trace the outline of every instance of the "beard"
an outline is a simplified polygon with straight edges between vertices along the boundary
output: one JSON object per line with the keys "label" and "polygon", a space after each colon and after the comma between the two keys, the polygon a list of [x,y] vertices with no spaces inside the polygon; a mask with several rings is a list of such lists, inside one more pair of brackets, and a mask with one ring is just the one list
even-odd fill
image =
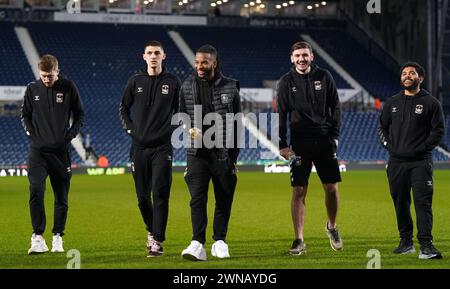
{"label": "beard", "polygon": [[211,69],[205,69],[200,71],[204,73],[204,76],[200,78],[207,79],[209,79],[213,73],[213,68],[209,68]]}
{"label": "beard", "polygon": [[408,80],[412,80],[411,81],[409,85],[404,84],[406,83],[404,82],[409,79],[405,79],[405,81],[401,81],[403,82],[401,84],[404,89],[408,91],[413,91],[417,89],[419,85],[419,80],[414,80],[410,79]]}

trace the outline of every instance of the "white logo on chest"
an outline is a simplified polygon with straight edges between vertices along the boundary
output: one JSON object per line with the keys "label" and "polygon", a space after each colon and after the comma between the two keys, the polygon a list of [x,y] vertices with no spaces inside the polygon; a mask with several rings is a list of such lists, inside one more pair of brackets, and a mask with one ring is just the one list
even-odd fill
{"label": "white logo on chest", "polygon": [[57,93],[56,96],[56,103],[63,103],[64,100],[63,95],[64,97],[63,93]]}
{"label": "white logo on chest", "polygon": [[314,81],[314,86],[316,91],[318,91],[322,90],[322,85],[321,81]]}
{"label": "white logo on chest", "polygon": [[417,114],[422,114],[423,112],[423,107],[424,109],[423,105],[416,105],[415,112]]}
{"label": "white logo on chest", "polygon": [[168,94],[169,92],[169,85],[162,85],[162,94]]}

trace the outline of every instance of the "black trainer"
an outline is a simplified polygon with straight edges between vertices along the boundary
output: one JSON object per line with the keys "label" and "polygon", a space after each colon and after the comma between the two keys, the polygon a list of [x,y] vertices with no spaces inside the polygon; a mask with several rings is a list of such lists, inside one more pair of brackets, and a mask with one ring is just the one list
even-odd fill
{"label": "black trainer", "polygon": [[294,240],[292,245],[290,249],[289,250],[289,254],[294,255],[301,255],[305,253],[306,253],[306,245],[302,239],[298,239]]}
{"label": "black trainer", "polygon": [[413,243],[412,239],[401,238],[399,245],[393,252],[393,253],[398,254],[403,254],[416,253],[416,251],[413,245]]}
{"label": "black trainer", "polygon": [[428,241],[420,244],[420,250],[419,259],[441,259],[443,258],[440,252],[433,246],[432,241]]}

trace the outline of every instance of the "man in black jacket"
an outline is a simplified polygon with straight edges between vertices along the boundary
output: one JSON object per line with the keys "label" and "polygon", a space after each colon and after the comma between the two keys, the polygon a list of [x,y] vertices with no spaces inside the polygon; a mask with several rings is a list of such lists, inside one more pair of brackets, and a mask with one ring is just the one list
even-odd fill
{"label": "man in black jacket", "polygon": [[[147,229],[147,257],[162,256],[168,216],[169,197],[172,179],[172,163],[173,149],[171,143],[171,135],[172,131],[171,122],[172,116],[178,109],[178,95],[181,82],[176,76],[168,72],[162,64],[166,56],[162,44],[157,41],[150,41],[145,45],[143,57],[147,64],[146,68],[140,71],[130,78],[125,89],[119,109],[122,126],[132,138],[132,145],[130,153],[132,170],[138,201],[139,208]],[[153,205],[151,194],[153,190]]]}
{"label": "man in black jacket", "polygon": [[[190,207],[193,232],[192,242],[182,253],[183,258],[190,260],[206,260],[207,258],[204,246],[206,239],[205,233],[207,224],[207,200],[209,183],[212,178],[216,202],[213,226],[213,238],[216,242],[212,245],[211,252],[212,256],[219,258],[230,258],[226,237],[234,193],[237,181],[236,172],[236,163],[239,153],[236,123],[221,126],[217,126],[217,120],[223,120],[240,112],[239,81],[226,77],[218,70],[219,60],[217,50],[210,45],[204,45],[197,50],[195,57],[195,66],[196,72],[185,80],[180,91],[180,112],[187,113],[194,126],[188,128],[192,139],[191,147],[187,149],[187,166],[185,174],[185,179],[191,195]],[[205,124],[208,115],[216,114],[213,118],[216,122],[214,127]],[[206,137],[213,128],[220,128],[215,131],[214,140]],[[201,115],[205,116],[205,120],[197,118],[195,111],[201,111]]]}
{"label": "man in black jacket", "polygon": [[[27,85],[21,113],[21,120],[26,133],[31,139],[31,146],[29,156],[29,169],[28,176],[30,184],[30,209],[33,231],[30,248],[27,254],[46,253],[48,248],[42,235],[45,231],[46,221],[44,202],[45,185],[47,176],[49,175],[55,198],[52,252],[64,252],[62,239],[66,223],[68,207],[68,194],[70,185],[71,173],[70,145],[73,138],[79,133],[84,121],[84,114],[78,91],[73,82],[59,76],[58,61],[53,55],[44,55],[40,59],[38,64],[40,79]],[[73,120],[71,127],[69,121],[72,114]]]}
{"label": "man in black jacket", "polygon": [[432,223],[433,171],[432,151],[440,142],[445,132],[442,108],[438,100],[433,97],[425,90],[420,88],[425,76],[425,71],[418,63],[408,62],[401,69],[401,85],[405,89],[385,102],[380,118],[380,124],[378,132],[382,146],[388,150],[390,157],[388,162],[387,173],[390,189],[396,212],[398,228],[400,235],[400,243],[393,253],[400,254],[416,253],[413,244],[413,222],[410,211],[412,188],[417,218],[417,227],[418,231],[417,238],[420,244],[419,259],[427,259],[442,258],[441,253],[432,245]]}
{"label": "man in black jacket", "polygon": [[[277,91],[279,119],[280,155],[290,160],[291,172],[291,185],[293,189],[291,204],[291,210],[294,227],[295,239],[289,251],[290,255],[300,255],[306,252],[306,246],[304,242],[303,233],[305,206],[305,200],[308,188],[308,182],[313,162],[321,180],[325,193],[325,199],[328,217],[325,229],[330,240],[330,244],[333,250],[342,250],[343,243],[336,225],[336,219],[339,203],[338,183],[341,179],[336,153],[340,127],[340,103],[334,80],[329,72],[312,64],[314,57],[310,44],[306,42],[297,42],[291,48],[291,61],[293,65],[291,71],[282,76],[279,82]],[[290,123],[290,147],[287,142],[287,119]]]}

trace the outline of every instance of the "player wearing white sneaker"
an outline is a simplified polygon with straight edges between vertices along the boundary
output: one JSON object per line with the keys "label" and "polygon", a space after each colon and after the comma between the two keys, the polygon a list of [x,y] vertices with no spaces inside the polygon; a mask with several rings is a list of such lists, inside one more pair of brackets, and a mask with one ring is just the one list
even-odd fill
{"label": "player wearing white sneaker", "polygon": [[182,257],[185,259],[193,261],[206,261],[207,259],[206,251],[202,243],[199,242],[195,240],[194,239],[186,249],[182,251]]}
{"label": "player wearing white sneaker", "polygon": [[64,252],[63,246],[63,242],[62,238],[60,234],[57,234],[53,235],[52,245],[52,249],[51,252]]}
{"label": "player wearing white sneaker", "polygon": [[33,233],[31,239],[31,246],[28,252],[29,255],[34,254],[39,254],[44,253],[49,251],[49,250],[42,235],[37,235]]}
{"label": "player wearing white sneaker", "polygon": [[222,240],[218,240],[212,245],[211,252],[212,256],[219,258],[229,258],[230,256],[228,248],[228,245]]}

